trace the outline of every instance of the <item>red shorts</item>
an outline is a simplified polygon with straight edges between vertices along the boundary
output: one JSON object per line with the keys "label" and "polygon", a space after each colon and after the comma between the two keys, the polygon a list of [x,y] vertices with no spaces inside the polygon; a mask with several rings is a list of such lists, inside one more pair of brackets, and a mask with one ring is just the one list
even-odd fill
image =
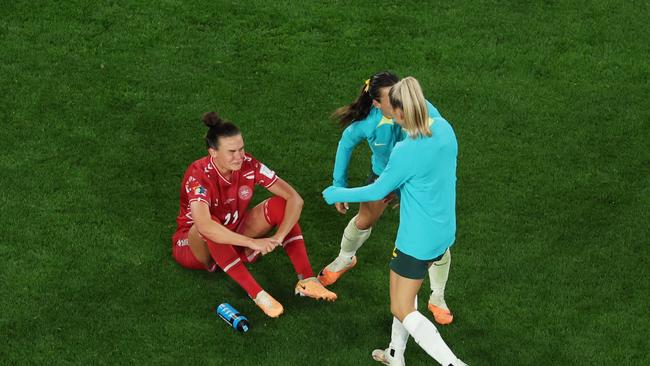
{"label": "red shorts", "polygon": [[188,236],[189,229],[180,229],[172,237],[172,255],[176,262],[187,269],[202,270],[211,270],[207,268],[200,262],[196,259],[191,250],[189,245]]}
{"label": "red shorts", "polygon": [[[217,266],[226,271],[232,266],[238,262],[249,263],[255,262],[259,257],[259,252],[247,253],[245,247],[216,243],[204,238],[203,239],[212,247],[216,246],[217,250],[211,250],[212,257],[216,262],[216,266],[214,265],[210,268],[206,268],[201,262],[197,260],[190,248],[188,238],[189,227],[177,231],[172,237],[172,255],[176,262],[185,268],[197,270],[206,270],[210,272],[214,272]],[[245,218],[243,218],[235,231],[239,232],[243,225]]]}

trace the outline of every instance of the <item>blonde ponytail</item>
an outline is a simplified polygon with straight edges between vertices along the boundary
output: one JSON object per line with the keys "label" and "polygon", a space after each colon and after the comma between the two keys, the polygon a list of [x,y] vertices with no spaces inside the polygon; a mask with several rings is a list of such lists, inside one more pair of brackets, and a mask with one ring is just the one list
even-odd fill
{"label": "blonde ponytail", "polygon": [[391,105],[394,109],[398,108],[402,110],[404,117],[403,127],[409,135],[411,137],[431,136],[432,134],[429,125],[429,118],[427,106],[419,83],[414,77],[406,77],[394,85],[391,89],[389,95]]}

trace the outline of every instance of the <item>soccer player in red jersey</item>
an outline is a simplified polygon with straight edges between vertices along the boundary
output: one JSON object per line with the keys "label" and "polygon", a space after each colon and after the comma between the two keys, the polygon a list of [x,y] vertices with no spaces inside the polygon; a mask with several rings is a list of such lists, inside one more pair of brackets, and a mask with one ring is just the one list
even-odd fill
{"label": "soccer player in red jersey", "polygon": [[[254,262],[259,256],[268,254],[281,245],[292,263],[298,277],[294,292],[303,296],[334,301],[337,295],[323,287],[315,277],[308,258],[304,241],[298,221],[304,203],[299,194],[273,171],[244,151],[244,142],[240,131],[233,123],[224,121],[213,111],[203,115],[203,121],[209,128],[205,139],[209,155],[192,163],[185,172],[180,191],[180,212],[177,218],[177,230],[172,238],[172,253],[175,260],[184,268],[215,271],[218,267],[239,284],[262,310],[270,317],[277,317],[283,313],[283,306],[264,290],[254,279],[244,264]],[[248,206],[252,198],[255,185],[261,185],[275,195],[249,210]],[[272,236],[265,236],[274,227],[278,229]]]}

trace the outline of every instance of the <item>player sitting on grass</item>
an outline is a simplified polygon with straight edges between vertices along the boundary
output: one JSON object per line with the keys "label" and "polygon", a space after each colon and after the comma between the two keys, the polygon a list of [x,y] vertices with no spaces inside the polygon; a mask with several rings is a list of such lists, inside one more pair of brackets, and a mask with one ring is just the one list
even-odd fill
{"label": "player sitting on grass", "polygon": [[[192,163],[185,172],[180,191],[180,212],[177,218],[177,230],[172,238],[173,258],[184,268],[214,271],[218,267],[239,284],[262,310],[270,317],[277,317],[283,313],[283,307],[257,283],[244,264],[253,262],[261,255],[266,255],[281,245],[292,263],[298,277],[294,293],[318,299],[336,301],[337,295],[323,287],[315,277],[307,255],[305,244],[298,221],[304,203],[299,194],[273,171],[244,151],[244,143],[240,130],[232,123],[223,121],[215,112],[208,112],[203,117],[203,121],[209,128],[205,139],[209,155]],[[275,195],[248,210],[255,185],[261,185]],[[265,237],[273,228],[278,228],[273,235]]]}

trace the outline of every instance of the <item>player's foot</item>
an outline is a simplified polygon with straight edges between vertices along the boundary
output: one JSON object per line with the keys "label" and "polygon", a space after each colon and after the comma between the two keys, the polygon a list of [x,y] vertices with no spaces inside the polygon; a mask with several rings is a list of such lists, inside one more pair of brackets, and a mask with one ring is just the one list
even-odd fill
{"label": "player's foot", "polygon": [[295,287],[295,294],[298,294],[316,299],[323,299],[329,301],[334,301],[337,299],[337,295],[327,289],[314,277],[310,277],[310,278],[299,280]]}
{"label": "player's foot", "polygon": [[428,304],[428,308],[431,312],[436,322],[441,325],[446,325],[450,324],[453,320],[453,315],[446,305],[444,301],[435,303],[435,304],[430,300]]}
{"label": "player's foot", "polygon": [[380,349],[376,349],[372,351],[372,356],[374,360],[380,362],[385,365],[396,366],[404,366],[405,362],[403,352],[396,352],[395,349],[388,348],[384,350]]}
{"label": "player's foot", "polygon": [[267,315],[270,317],[275,318],[279,317],[283,312],[283,307],[281,304],[265,291],[261,291],[254,300],[255,304]]}
{"label": "player's foot", "polygon": [[356,256],[353,256],[351,261],[346,261],[340,257],[338,257],[321,271],[318,276],[318,279],[323,286],[328,286],[334,283],[347,271],[355,266],[357,262]]}

